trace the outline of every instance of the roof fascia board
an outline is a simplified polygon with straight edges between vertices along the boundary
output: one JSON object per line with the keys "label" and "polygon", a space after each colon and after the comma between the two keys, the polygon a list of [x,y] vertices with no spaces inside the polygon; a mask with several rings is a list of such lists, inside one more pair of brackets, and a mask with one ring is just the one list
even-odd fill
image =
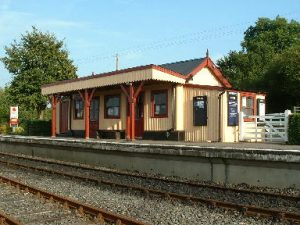
{"label": "roof fascia board", "polygon": [[223,76],[221,72],[209,57],[207,57],[204,61],[197,66],[187,77],[187,80],[191,78],[197,74],[201,69],[206,68],[210,69],[212,73],[215,77],[223,86],[227,88],[231,88],[232,86],[227,79]]}

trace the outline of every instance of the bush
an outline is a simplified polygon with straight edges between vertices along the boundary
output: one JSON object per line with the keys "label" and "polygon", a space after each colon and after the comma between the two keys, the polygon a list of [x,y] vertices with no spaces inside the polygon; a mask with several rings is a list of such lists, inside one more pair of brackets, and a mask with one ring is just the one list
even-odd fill
{"label": "bush", "polygon": [[300,115],[299,113],[295,113],[295,114],[290,115],[289,119],[288,136],[288,143],[291,144],[300,144]]}
{"label": "bush", "polygon": [[15,128],[15,130],[14,134],[21,135],[23,135],[25,132],[24,128],[20,126],[19,126]]}
{"label": "bush", "polygon": [[10,131],[11,130],[8,124],[0,124],[0,134],[8,134]]}

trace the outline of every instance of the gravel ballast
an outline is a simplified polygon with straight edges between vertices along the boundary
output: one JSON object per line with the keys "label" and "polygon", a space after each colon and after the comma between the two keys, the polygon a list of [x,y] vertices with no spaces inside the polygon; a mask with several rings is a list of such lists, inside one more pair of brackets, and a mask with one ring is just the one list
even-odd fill
{"label": "gravel ballast", "polygon": [[56,224],[64,225],[77,224],[86,225],[90,225],[94,224],[93,222],[76,214],[75,211],[67,210],[63,209],[63,206],[57,203],[53,203],[42,199],[30,193],[18,190],[16,188],[6,184],[0,183],[0,210],[6,214],[10,216],[24,224],[31,225],[58,225]]}
{"label": "gravel ballast", "polygon": [[96,185],[69,179],[60,176],[47,174],[21,169],[8,167],[0,163],[0,175],[19,180],[30,185],[38,187],[60,195],[62,195],[99,207],[144,221],[154,225],[179,225],[212,224],[216,225],[221,224],[232,224],[243,225],[258,224],[262,225],[267,224],[290,224],[282,221],[276,222],[266,218],[246,217],[236,211],[228,211],[216,208],[210,208],[204,205],[198,203],[178,201],[155,196],[146,196],[134,191],[109,187],[104,185]]}
{"label": "gravel ballast", "polygon": [[[222,201],[246,205],[250,205],[292,212],[299,212],[299,203],[295,201],[285,199],[277,197],[267,196],[263,194],[255,194],[239,193],[235,192],[196,186],[180,183],[170,182],[163,180],[125,175],[117,174],[112,172],[96,170],[81,169],[57,164],[52,164],[28,160],[5,156],[0,159],[10,160],[9,161],[47,169],[51,169],[63,172],[91,177],[97,179],[101,179],[114,182],[146,188],[175,193],[194,196],[194,197],[207,198]],[[290,194],[291,190],[277,190],[276,193]],[[293,194],[299,196],[300,193],[293,189]],[[261,187],[259,190],[264,191]]]}

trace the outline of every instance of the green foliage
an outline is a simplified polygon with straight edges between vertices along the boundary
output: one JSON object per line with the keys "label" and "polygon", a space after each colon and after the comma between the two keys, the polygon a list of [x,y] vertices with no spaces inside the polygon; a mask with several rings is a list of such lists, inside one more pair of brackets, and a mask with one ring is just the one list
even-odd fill
{"label": "green foliage", "polygon": [[9,95],[7,91],[7,89],[0,89],[0,123],[7,123],[9,120],[10,101]]}
{"label": "green foliage", "polygon": [[24,121],[23,124],[25,132],[26,135],[33,136],[50,136],[51,134],[51,120],[46,121],[44,120],[27,120],[29,121]]}
{"label": "green foliage", "polygon": [[0,134],[8,134],[10,132],[10,128],[8,124],[0,124]]}
{"label": "green foliage", "polygon": [[[245,32],[244,40],[241,42],[242,50],[238,51],[232,51],[226,56],[218,61],[217,63],[223,73],[229,80],[235,88],[243,90],[253,90],[267,92],[271,96],[275,95],[278,90],[267,85],[269,84],[268,79],[273,79],[270,71],[275,68],[275,63],[287,63],[283,60],[279,60],[279,58],[283,59],[287,54],[288,51],[292,49],[294,53],[299,50],[298,46],[300,46],[300,23],[296,21],[292,21],[288,22],[285,18],[278,17],[273,20],[266,18],[259,18],[255,25],[248,28]],[[271,111],[283,110],[272,103],[277,101],[280,106],[283,102],[278,102],[278,98],[268,97],[268,109]],[[294,66],[296,65],[290,61],[290,66]],[[279,65],[283,68],[285,65]],[[296,71],[297,68],[291,70]],[[284,70],[286,73],[288,70]]]}
{"label": "green foliage", "polygon": [[300,46],[293,46],[283,51],[282,53],[275,56],[268,69],[265,75],[265,86],[266,90],[269,94],[268,98],[273,99],[269,103],[269,107],[278,110],[282,112],[286,109],[292,109],[293,106],[300,105]]}
{"label": "green foliage", "polygon": [[53,34],[43,33],[34,27],[33,27],[32,31],[22,35],[20,42],[14,41],[9,47],[5,46],[5,52],[6,56],[1,59],[7,69],[12,75],[12,80],[11,84],[8,88],[12,103],[19,106],[22,111],[36,112],[39,119],[43,110],[45,110],[47,103],[47,97],[41,95],[41,85],[57,81],[76,78],[76,72],[77,68],[73,65],[73,61],[68,58],[68,52],[64,48],[64,42],[57,40]]}
{"label": "green foliage", "polygon": [[23,135],[25,132],[24,128],[20,126],[19,126],[15,128],[14,134],[19,135]]}
{"label": "green foliage", "polygon": [[297,114],[292,114],[289,118],[288,138],[289,140],[288,139],[289,144],[295,144],[299,145],[300,143],[300,115],[299,113]]}

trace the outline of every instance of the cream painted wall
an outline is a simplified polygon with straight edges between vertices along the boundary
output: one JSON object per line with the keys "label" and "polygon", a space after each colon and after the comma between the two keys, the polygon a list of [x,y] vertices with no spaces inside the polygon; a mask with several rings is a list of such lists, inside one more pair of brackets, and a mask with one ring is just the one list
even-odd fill
{"label": "cream painted wall", "polygon": [[[228,126],[228,91],[226,91],[221,97],[221,140],[223,142],[238,142],[239,140],[239,126]],[[240,110],[240,95],[239,92],[237,97],[238,99],[238,113]]]}
{"label": "cream painted wall", "polygon": [[[217,90],[205,90],[197,87],[193,88],[189,87],[184,87],[184,101],[181,105],[182,109],[185,113],[183,118],[184,124],[185,136],[185,140],[188,141],[202,142],[207,141],[218,141],[219,137],[219,123],[218,94],[221,92]],[[207,118],[208,116],[207,122],[207,126],[193,126],[193,96],[207,96]]]}
{"label": "cream painted wall", "polygon": [[[222,128],[221,126],[222,132],[222,142],[238,142],[239,140],[239,126],[228,126],[227,120],[228,112],[228,104],[227,100],[228,98],[228,94],[227,96],[228,91],[226,91],[222,97],[222,107],[221,111],[222,115],[222,123],[221,121]],[[252,122],[244,122],[246,131],[249,131],[249,127],[253,126],[254,123]],[[242,94],[238,93],[238,111],[240,114],[241,102],[241,95]],[[258,99],[265,99],[265,95],[261,94],[257,94],[255,100],[255,105],[257,100]]]}
{"label": "cream painted wall", "polygon": [[219,82],[208,68],[203,68],[195,75],[193,77],[188,83],[191,84],[203,85],[216,86],[222,87],[222,84]]}
{"label": "cream painted wall", "polygon": [[[144,95],[145,93],[144,100],[144,130],[147,131],[152,131],[167,130],[173,128],[174,125],[172,123],[175,112],[172,111],[172,86],[169,84],[159,84],[157,85],[149,86],[144,88]],[[151,103],[151,91],[155,91],[156,90],[168,90],[168,117],[160,118],[154,118],[151,116],[152,112]]]}
{"label": "cream painted wall", "polygon": [[[156,84],[158,85],[145,86],[143,91],[144,93],[144,130],[148,131],[167,130],[173,127],[172,121],[174,112],[172,110],[172,85],[168,84]],[[126,130],[127,106],[127,100],[125,94],[119,89],[114,90],[108,90],[104,92],[102,91],[95,93],[95,97],[99,98],[99,129],[118,130]],[[168,117],[164,118],[151,118],[151,90],[168,90]],[[113,95],[115,94],[120,94],[121,96],[120,119],[110,119],[104,118],[104,95]],[[72,130],[85,130],[85,123],[84,119],[74,119],[74,109],[72,106]]]}
{"label": "cream painted wall", "polygon": [[71,115],[72,115],[70,119],[71,119],[71,124],[72,122],[71,126],[72,130],[84,130],[85,128],[85,123],[84,116],[85,116],[84,114],[82,119],[75,119],[74,108],[74,99],[72,103],[71,106],[72,104],[72,110],[71,108],[72,112]]}
{"label": "cream painted wall", "polygon": [[184,87],[181,85],[177,85],[175,89],[175,113],[174,111],[176,118],[176,124],[175,129],[179,131],[183,131],[184,129],[184,119],[185,111],[183,107],[184,103]]}

